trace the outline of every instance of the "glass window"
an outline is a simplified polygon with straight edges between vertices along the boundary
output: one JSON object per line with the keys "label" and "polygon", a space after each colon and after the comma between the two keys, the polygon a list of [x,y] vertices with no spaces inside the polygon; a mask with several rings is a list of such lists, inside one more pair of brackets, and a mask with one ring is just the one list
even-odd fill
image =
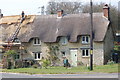
{"label": "glass window", "polygon": [[38,59],[40,59],[40,53],[38,53]]}
{"label": "glass window", "polygon": [[82,43],[85,44],[89,43],[89,36],[82,36]]}
{"label": "glass window", "polygon": [[41,45],[41,42],[39,38],[34,38],[33,40],[33,44],[36,45]]}
{"label": "glass window", "polygon": [[65,57],[66,55],[65,51],[60,52],[62,53],[62,57]]}
{"label": "glass window", "polygon": [[83,36],[82,39],[82,41],[85,41],[85,36]]}
{"label": "glass window", "polygon": [[42,53],[37,52],[33,52],[34,56],[35,61],[36,60],[40,60],[41,59],[40,54]]}
{"label": "glass window", "polygon": [[88,44],[89,40],[88,36],[86,36],[86,37],[86,41]]}
{"label": "glass window", "polygon": [[38,54],[34,53],[35,57],[35,59],[37,59],[37,55]]}
{"label": "glass window", "polygon": [[61,41],[62,45],[66,45],[68,41],[67,38],[68,37],[61,37]]}
{"label": "glass window", "polygon": [[89,56],[89,49],[82,49],[82,56],[84,57],[87,56],[85,57]]}
{"label": "glass window", "polygon": [[86,50],[86,56],[88,56],[88,50]]}
{"label": "glass window", "polygon": [[82,55],[85,56],[85,50],[82,50]]}
{"label": "glass window", "polygon": [[20,59],[20,55],[18,54],[16,54],[15,57],[15,59]]}

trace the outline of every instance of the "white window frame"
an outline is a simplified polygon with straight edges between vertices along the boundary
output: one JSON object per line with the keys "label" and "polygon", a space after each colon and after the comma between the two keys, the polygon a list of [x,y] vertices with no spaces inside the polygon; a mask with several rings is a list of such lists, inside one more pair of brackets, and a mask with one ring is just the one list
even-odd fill
{"label": "white window frame", "polygon": [[[34,59],[37,60],[41,60],[41,54],[40,52],[33,52]],[[40,57],[37,56],[39,56],[40,54]]]}
{"label": "white window frame", "polygon": [[[82,57],[90,57],[90,49],[81,49],[81,52],[82,52]],[[84,55],[83,55],[83,51],[84,51]],[[89,54],[87,55],[87,54]],[[87,53],[88,52],[88,53]]]}
{"label": "white window frame", "polygon": [[41,40],[38,38],[33,38],[33,45],[41,45]]}
{"label": "white window frame", "polygon": [[[90,37],[88,36],[82,36],[82,41],[81,39],[82,43],[82,44],[86,44],[90,43]],[[84,37],[84,41],[83,39]],[[88,38],[88,42],[87,40]]]}
{"label": "white window frame", "polygon": [[66,45],[68,42],[68,41],[67,37],[61,37],[61,43],[62,45]]}

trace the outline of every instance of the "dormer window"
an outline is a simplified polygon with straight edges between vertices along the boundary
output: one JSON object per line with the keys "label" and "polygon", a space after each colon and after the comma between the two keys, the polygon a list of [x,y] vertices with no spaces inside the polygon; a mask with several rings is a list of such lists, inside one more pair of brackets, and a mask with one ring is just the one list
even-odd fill
{"label": "dormer window", "polygon": [[61,43],[62,45],[66,45],[68,42],[68,41],[67,37],[61,37]]}
{"label": "dormer window", "polygon": [[19,43],[20,43],[20,41],[17,37],[16,39],[15,37],[14,42]]}
{"label": "dormer window", "polygon": [[88,44],[89,42],[89,36],[82,36],[82,44]]}
{"label": "dormer window", "polygon": [[36,45],[41,45],[41,42],[39,38],[34,38],[33,40],[33,44]]}

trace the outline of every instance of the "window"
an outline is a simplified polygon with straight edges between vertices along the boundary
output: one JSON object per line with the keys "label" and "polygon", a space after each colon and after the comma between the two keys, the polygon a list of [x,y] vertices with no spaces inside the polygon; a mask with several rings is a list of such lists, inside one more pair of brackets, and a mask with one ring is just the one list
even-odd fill
{"label": "window", "polygon": [[89,43],[89,36],[82,36],[82,43],[85,44]]}
{"label": "window", "polygon": [[60,52],[62,53],[62,57],[65,57],[66,56],[66,52],[64,51]]}
{"label": "window", "polygon": [[82,36],[82,43],[89,43],[89,36]]}
{"label": "window", "polygon": [[15,59],[20,59],[20,55],[18,54],[16,54],[15,57]]}
{"label": "window", "polygon": [[61,41],[62,45],[66,45],[68,41],[67,38],[68,37],[61,37]]}
{"label": "window", "polygon": [[16,39],[15,37],[14,42],[19,43],[20,43],[20,41],[17,37]]}
{"label": "window", "polygon": [[41,45],[41,42],[39,38],[34,38],[33,40],[33,44],[36,45]]}
{"label": "window", "polygon": [[34,56],[35,61],[36,60],[40,60],[41,59],[40,54],[42,53],[38,52],[33,52]]}
{"label": "window", "polygon": [[82,49],[82,56],[84,57],[88,57],[89,55],[89,49]]}

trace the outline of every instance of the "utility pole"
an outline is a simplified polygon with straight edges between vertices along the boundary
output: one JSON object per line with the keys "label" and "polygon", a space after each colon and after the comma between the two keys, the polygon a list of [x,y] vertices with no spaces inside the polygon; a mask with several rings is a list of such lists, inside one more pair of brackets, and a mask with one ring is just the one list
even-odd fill
{"label": "utility pole", "polygon": [[90,70],[93,70],[93,13],[92,0],[90,0],[90,16],[91,22],[90,20],[91,24],[91,26],[90,29],[91,27],[90,32]]}

